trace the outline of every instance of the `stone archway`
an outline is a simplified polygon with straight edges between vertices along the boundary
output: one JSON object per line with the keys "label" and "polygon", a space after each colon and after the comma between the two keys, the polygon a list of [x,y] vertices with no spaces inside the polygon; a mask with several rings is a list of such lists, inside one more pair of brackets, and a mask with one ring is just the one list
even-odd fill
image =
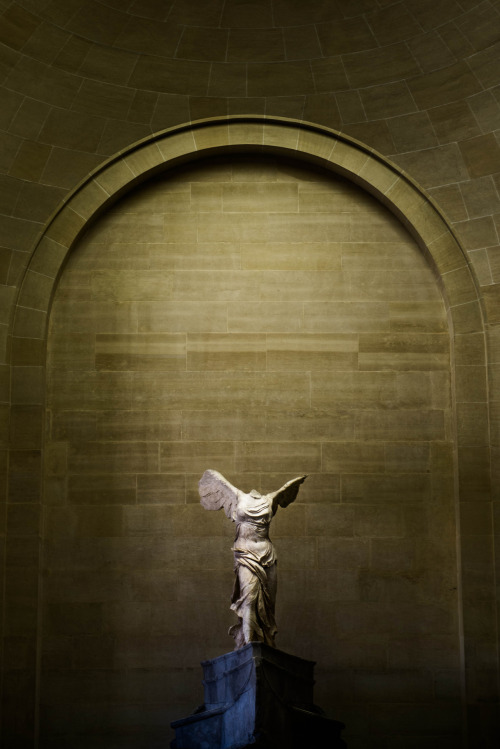
{"label": "stone archway", "polygon": [[[485,372],[483,319],[476,286],[463,251],[438,210],[413,181],[390,163],[359,143],[324,128],[288,120],[272,120],[254,117],[239,117],[226,120],[209,120],[163,132],[123,152],[95,172],[71,195],[46,228],[36,247],[22,285],[16,309],[13,332],[12,409],[31,409],[40,416],[44,397],[44,370],[43,353],[37,361],[20,358],[19,353],[29,348],[43,352],[51,304],[58,279],[67,256],[81,232],[115,200],[131,188],[157,172],[213,154],[252,151],[293,157],[343,175],[371,193],[401,219],[427,254],[442,287],[447,306],[451,332],[455,348],[455,376],[456,442],[457,456],[461,449],[477,445],[478,422],[487,423],[486,387],[482,399],[478,397],[477,382],[468,378],[471,350]],[[460,484],[466,487],[478,480],[477,474],[468,475],[466,463],[460,473]],[[42,444],[41,433],[25,450],[31,452]],[[32,489],[34,497],[41,482],[34,469]],[[467,550],[466,546],[462,551],[462,559],[466,565]],[[466,503],[469,495],[465,493],[460,498]],[[457,496],[457,516],[460,507]]]}

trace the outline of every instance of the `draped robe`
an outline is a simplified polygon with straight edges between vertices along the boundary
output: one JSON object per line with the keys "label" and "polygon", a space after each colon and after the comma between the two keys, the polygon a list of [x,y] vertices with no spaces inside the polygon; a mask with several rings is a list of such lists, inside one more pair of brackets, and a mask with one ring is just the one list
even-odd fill
{"label": "draped robe", "polygon": [[276,584],[276,571],[277,557],[272,543],[269,537],[269,527],[273,514],[273,506],[272,497],[262,495],[254,491],[249,494],[240,494],[233,513],[233,518],[236,525],[236,535],[233,548],[235,577],[231,608],[238,616],[240,621],[230,629],[238,647],[245,642],[255,640],[274,646],[274,639],[277,632],[275,618]]}

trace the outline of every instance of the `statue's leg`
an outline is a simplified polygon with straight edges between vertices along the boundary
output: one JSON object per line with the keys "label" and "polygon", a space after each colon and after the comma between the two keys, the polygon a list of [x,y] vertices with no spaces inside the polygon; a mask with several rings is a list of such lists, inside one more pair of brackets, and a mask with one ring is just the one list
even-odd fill
{"label": "statue's leg", "polygon": [[275,638],[277,631],[275,619],[275,611],[277,588],[277,564],[275,563],[266,569],[267,575],[268,607],[269,606],[266,618],[265,634],[264,641],[269,645],[275,647]]}
{"label": "statue's leg", "polygon": [[258,641],[262,639],[259,629],[256,617],[256,608],[259,582],[253,572],[243,565],[240,565],[238,572],[240,593],[239,604],[237,613],[241,619],[243,635],[245,644],[254,641]]}
{"label": "statue's leg", "polygon": [[275,610],[277,589],[277,563],[275,562],[274,564],[267,568],[267,574],[269,597],[270,597],[272,613],[274,617]]}

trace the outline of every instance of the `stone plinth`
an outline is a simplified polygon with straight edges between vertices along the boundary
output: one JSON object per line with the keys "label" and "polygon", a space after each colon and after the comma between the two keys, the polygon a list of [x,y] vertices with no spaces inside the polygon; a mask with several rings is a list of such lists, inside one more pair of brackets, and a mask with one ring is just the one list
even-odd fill
{"label": "stone plinth", "polygon": [[307,747],[341,749],[346,746],[339,736],[344,724],[326,717],[313,703],[313,663],[257,642],[253,642],[240,649],[203,663],[205,704],[193,714],[171,724],[177,734],[171,749],[244,749],[248,747],[263,749],[301,749]]}

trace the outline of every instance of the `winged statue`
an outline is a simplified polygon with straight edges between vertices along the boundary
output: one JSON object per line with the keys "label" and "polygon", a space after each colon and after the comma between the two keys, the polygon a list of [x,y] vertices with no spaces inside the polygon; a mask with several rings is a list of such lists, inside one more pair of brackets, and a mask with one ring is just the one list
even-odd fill
{"label": "winged statue", "polygon": [[253,641],[259,641],[274,646],[276,633],[275,610],[277,579],[277,556],[269,535],[270,524],[279,507],[285,508],[296,499],[301,483],[308,477],[303,475],[289,481],[276,491],[263,495],[256,490],[246,493],[236,488],[219,472],[211,469],[205,471],[199,483],[200,500],[203,507],[208,510],[224,509],[225,513],[236,525],[236,534],[233,547],[235,579],[230,608],[238,615],[238,623],[232,626],[228,632],[235,638],[235,650]]}

